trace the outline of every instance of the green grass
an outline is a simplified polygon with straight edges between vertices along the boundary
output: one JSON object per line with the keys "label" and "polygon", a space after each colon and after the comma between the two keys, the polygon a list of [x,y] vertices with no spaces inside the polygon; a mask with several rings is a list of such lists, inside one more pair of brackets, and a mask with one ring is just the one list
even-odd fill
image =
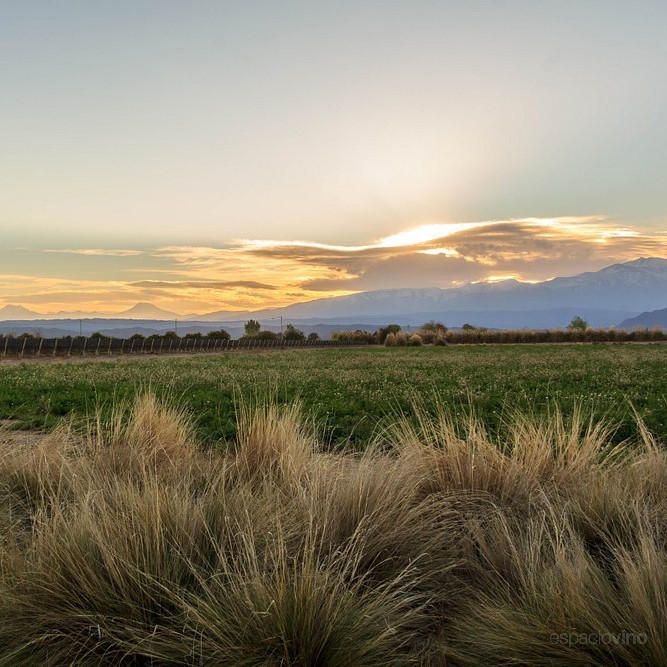
{"label": "green grass", "polygon": [[496,431],[510,409],[542,413],[555,403],[567,414],[577,402],[597,417],[605,417],[620,427],[614,437],[617,441],[635,434],[632,405],[643,418],[651,431],[663,440],[667,435],[667,345],[651,344],[643,345],[567,345],[467,346],[443,348],[394,348],[307,350],[284,352],[233,353],[214,356],[158,358],[90,363],[0,365],[0,418],[15,418],[27,426],[51,426],[70,411],[80,418],[93,411],[97,403],[109,404],[149,386],[159,395],[166,394],[193,412],[200,435],[207,443],[230,437],[235,433],[235,396],[256,397],[268,394],[282,403],[300,397],[305,409],[317,416],[328,444],[348,440],[359,446],[367,441],[381,419],[395,410],[409,411],[416,395],[428,406],[438,400],[456,410],[471,407],[492,431]]}

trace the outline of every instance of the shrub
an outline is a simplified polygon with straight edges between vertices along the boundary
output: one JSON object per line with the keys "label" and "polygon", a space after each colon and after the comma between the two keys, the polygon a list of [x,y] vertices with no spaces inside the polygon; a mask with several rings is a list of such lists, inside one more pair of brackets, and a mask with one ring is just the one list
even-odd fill
{"label": "shrub", "polygon": [[427,345],[434,344],[438,336],[438,334],[433,331],[425,330],[419,330],[418,334],[422,340],[422,343]]}
{"label": "shrub", "polygon": [[391,324],[377,330],[374,334],[377,342],[381,344],[384,344],[387,336],[391,334],[395,334],[401,331],[401,326],[397,324]]}
{"label": "shrub", "polygon": [[407,344],[408,338],[407,334],[406,333],[401,331],[395,334],[396,345],[400,346],[404,346]]}
{"label": "shrub", "polygon": [[371,344],[377,342],[374,334],[367,331],[357,330],[355,331],[344,331],[334,332],[332,335],[332,340],[336,341],[340,341],[358,344]]}
{"label": "shrub", "polygon": [[389,333],[385,336],[384,340],[384,344],[385,346],[389,346],[391,347],[396,346],[397,342],[395,333]]}
{"label": "shrub", "polygon": [[291,324],[287,324],[284,334],[284,340],[304,341],[306,339],[305,335],[302,331],[297,329]]}
{"label": "shrub", "polygon": [[419,333],[414,333],[409,337],[408,341],[408,345],[413,346],[422,346],[423,343],[422,338]]}
{"label": "shrub", "polygon": [[422,325],[420,330],[424,332],[429,332],[435,334],[445,334],[448,330],[446,326],[442,323],[434,320],[430,320]]}
{"label": "shrub", "polygon": [[446,326],[442,323],[432,320],[423,324],[417,333],[421,338],[423,344],[434,344],[436,340],[439,336],[444,336],[448,331]]}
{"label": "shrub", "polygon": [[241,340],[280,340],[280,334],[269,330],[265,330],[251,335],[242,335]]}
{"label": "shrub", "polygon": [[207,338],[213,340],[222,340],[227,341],[231,338],[229,333],[223,329],[208,332],[206,335]]}

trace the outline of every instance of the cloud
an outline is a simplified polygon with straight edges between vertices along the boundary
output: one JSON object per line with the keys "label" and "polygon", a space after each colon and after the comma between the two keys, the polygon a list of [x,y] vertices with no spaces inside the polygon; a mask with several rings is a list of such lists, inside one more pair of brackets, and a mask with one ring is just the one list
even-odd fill
{"label": "cloud", "polygon": [[[88,304],[94,303],[100,306],[107,306],[110,300],[116,300],[123,295],[121,290],[92,291],[84,290],[74,290],[72,291],[50,291],[31,293],[25,293],[20,295],[20,300],[23,304],[27,303],[34,304],[57,304],[60,306],[69,306],[83,302]],[[0,300],[7,301],[18,298],[14,295],[0,295]]]}
{"label": "cloud", "polygon": [[94,249],[45,249],[44,252],[48,253],[80,255],[87,256],[100,256],[121,257],[138,256],[145,255],[147,251],[132,249]]}
{"label": "cloud", "polygon": [[600,216],[568,217],[554,218],[528,218],[488,221],[455,225],[428,225],[360,246],[336,246],[302,242],[294,243],[262,241],[247,242],[245,252],[268,261],[272,259],[328,270],[330,275],[314,277],[301,283],[300,288],[310,291],[345,289],[351,291],[409,286],[413,287],[426,286],[448,287],[467,282],[493,279],[499,275],[512,275],[528,281],[542,280],[557,276],[598,269],[608,264],[647,255],[667,256],[667,236],[663,233],[650,234],[613,223]]}
{"label": "cloud", "polygon": [[[532,217],[449,224],[426,224],[357,245],[337,245],[304,240],[237,240],[218,247],[174,245],[144,250],[122,249],[93,249],[53,251],[94,256],[109,256],[103,277],[92,274],[77,279],[74,268],[57,266],[58,278],[12,271],[0,276],[4,301],[45,304],[51,311],[73,306],[118,311],[146,299],[175,312],[208,312],[216,310],[250,310],[366,290],[406,287],[447,287],[511,277],[528,281],[544,280],[560,275],[570,275],[643,256],[667,256],[667,233],[646,231],[597,216],[567,216],[551,218]],[[129,275],[126,262],[113,263],[113,258],[141,255],[141,266],[136,275]],[[43,261],[38,270],[48,269],[48,261]]]}
{"label": "cloud", "polygon": [[168,289],[172,290],[193,289],[220,290],[227,290],[231,288],[243,288],[251,290],[259,290],[274,291],[280,288],[275,286],[250,280],[245,281],[241,280],[235,281],[171,281],[143,280],[129,283],[130,286],[134,287],[152,289]]}

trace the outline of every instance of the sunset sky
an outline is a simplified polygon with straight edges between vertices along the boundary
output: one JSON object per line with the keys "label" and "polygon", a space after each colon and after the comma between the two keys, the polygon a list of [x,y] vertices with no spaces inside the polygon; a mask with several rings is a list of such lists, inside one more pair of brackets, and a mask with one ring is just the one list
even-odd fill
{"label": "sunset sky", "polygon": [[590,270],[642,256],[667,256],[667,5],[664,1],[564,0],[257,1],[93,0],[0,1],[0,304],[20,304],[43,313],[74,310],[116,312],[143,300],[180,313],[263,307],[358,291],[404,287],[447,287],[473,281],[515,279],[533,281]]}

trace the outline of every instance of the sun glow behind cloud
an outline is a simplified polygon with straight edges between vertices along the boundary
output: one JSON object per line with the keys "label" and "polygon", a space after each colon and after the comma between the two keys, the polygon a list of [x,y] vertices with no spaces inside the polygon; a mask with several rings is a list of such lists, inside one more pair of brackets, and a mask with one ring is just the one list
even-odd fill
{"label": "sun glow behind cloud", "polygon": [[[356,245],[339,245],[300,240],[238,240],[219,247],[174,245],[150,249],[120,248],[44,249],[32,263],[10,256],[26,273],[15,270],[0,276],[0,302],[23,304],[44,312],[83,310],[117,312],[143,300],[180,313],[253,310],[317,298],[390,287],[447,287],[469,283],[515,280],[530,282],[597,269],[612,263],[642,256],[667,256],[667,234],[645,233],[598,216],[532,218],[418,225],[368,243]],[[102,262],[107,266],[104,277],[90,276],[90,268]],[[56,276],[42,273],[58,256],[61,268]]]}
{"label": "sun glow behind cloud", "polygon": [[387,248],[399,248],[416,246],[431,241],[445,238],[450,235],[496,223],[492,222],[474,222],[472,223],[431,224],[420,225],[380,239],[370,244],[353,246],[325,244],[305,241],[244,240],[236,241],[242,248],[279,248],[292,247],[313,248],[338,252],[356,253],[374,249]]}
{"label": "sun glow behind cloud", "polygon": [[442,239],[457,233],[485,226],[494,223],[486,222],[474,222],[472,223],[430,224],[418,226],[382,239],[376,245],[380,247],[393,248],[408,246],[413,246],[438,239]]}

